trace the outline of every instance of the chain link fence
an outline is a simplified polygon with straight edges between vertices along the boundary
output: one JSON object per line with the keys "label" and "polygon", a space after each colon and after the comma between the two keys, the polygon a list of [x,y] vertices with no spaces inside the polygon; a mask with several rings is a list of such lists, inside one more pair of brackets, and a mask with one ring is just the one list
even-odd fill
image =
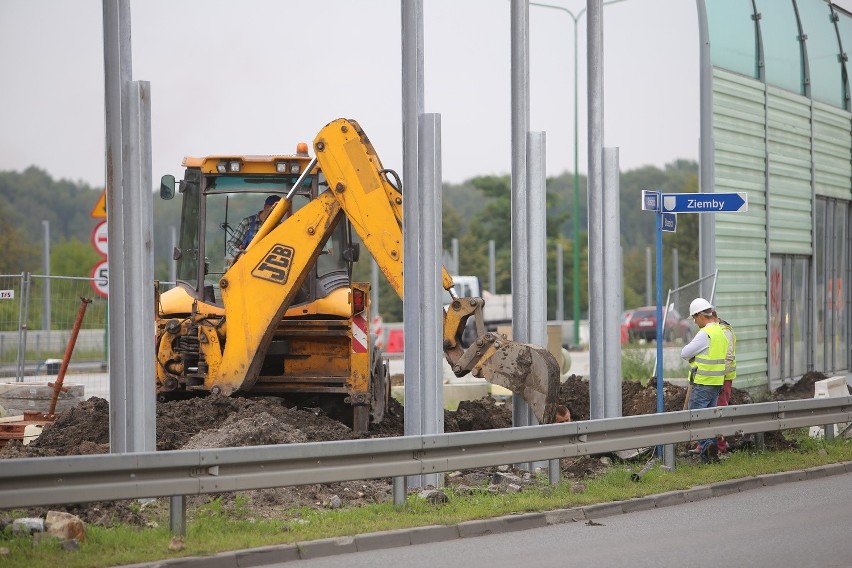
{"label": "chain link fence", "polygon": [[93,300],[87,307],[65,376],[64,385],[82,385],[85,398],[96,396],[108,398],[109,386],[107,371],[108,338],[107,327],[107,299],[94,292],[96,279],[87,278],[33,275],[29,273],[0,276],[0,384],[19,383],[46,383],[54,380],[58,374],[83,298]]}

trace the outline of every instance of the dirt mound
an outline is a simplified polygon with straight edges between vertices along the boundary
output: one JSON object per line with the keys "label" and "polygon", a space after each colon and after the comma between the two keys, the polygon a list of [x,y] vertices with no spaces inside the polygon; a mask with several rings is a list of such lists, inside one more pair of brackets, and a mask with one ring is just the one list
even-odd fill
{"label": "dirt mound", "polygon": [[461,401],[456,411],[445,411],[444,424],[445,432],[459,432],[505,428],[512,427],[511,407],[504,404],[499,404],[493,397],[487,396],[478,400],[472,401]]}
{"label": "dirt mound", "polygon": [[812,371],[802,376],[800,380],[791,385],[784,385],[776,390],[772,395],[771,399],[776,401],[787,400],[796,400],[800,399],[813,398],[815,394],[815,382],[829,378],[821,372]]}
{"label": "dirt mound", "polygon": [[241,418],[237,415],[231,415],[219,428],[203,431],[193,436],[182,448],[186,449],[216,448],[298,443],[307,442],[307,436],[301,431],[289,424],[282,423],[265,411],[255,415]]}
{"label": "dirt mound", "polygon": [[[187,448],[226,447],[355,439],[360,437],[345,425],[327,416],[318,408],[300,408],[290,405],[286,399],[277,397],[234,398],[209,396],[157,403],[157,451]],[[107,401],[93,397],[60,415],[54,423],[46,427],[42,435],[26,447],[15,443],[0,449],[0,458],[95,454],[109,452],[109,405]],[[512,427],[511,407],[488,396],[475,401],[462,401],[455,411],[444,411],[445,432],[472,431]],[[644,387],[639,382],[623,382],[622,387],[622,414],[626,416],[656,413],[656,385]],[[573,374],[560,385],[558,401],[571,409],[574,420],[589,420],[589,383]],[[382,423],[371,425],[367,437],[389,437],[404,435],[404,407],[394,399],[390,400]],[[813,396],[813,382],[825,377],[820,373],[809,373],[793,388],[779,388],[778,397],[800,398]],[[664,407],[666,411],[682,410],[687,389],[664,382]],[[741,404],[753,402],[745,391],[733,389],[733,403]]]}
{"label": "dirt mound", "polygon": [[109,438],[109,405],[107,401],[96,397],[92,397],[73,408],[60,414],[53,423],[46,426],[40,436],[28,445],[29,449],[33,450],[40,456],[88,454],[108,452]]}
{"label": "dirt mound", "polygon": [[[645,386],[638,382],[626,381],[622,383],[622,416],[631,416],[657,413],[657,389],[654,381]],[[590,407],[589,398],[589,383],[578,376],[570,375],[561,386],[558,397],[559,404],[568,406],[571,410],[571,414],[574,420],[588,420]],[[683,410],[687,388],[663,381],[663,403],[664,411],[669,412]],[[748,404],[753,402],[749,394],[745,391],[733,388],[731,404]]]}
{"label": "dirt mound", "polygon": [[[323,409],[298,407],[279,397],[232,398],[209,396],[157,403],[157,450],[164,450],[246,446],[402,436],[404,432],[404,407],[391,398],[381,424],[371,424],[369,432],[362,436],[356,435],[348,427],[324,414]],[[61,414],[29,447],[15,441],[0,449],[0,458],[10,458],[105,453],[109,451],[109,406],[106,400],[94,397]],[[391,479],[375,480],[260,490],[240,493],[249,501],[253,517],[280,518],[283,511],[299,507],[332,508],[384,502],[392,495]],[[444,425],[447,433],[512,427],[511,407],[488,396],[478,400],[461,402],[457,410],[444,412]],[[145,524],[145,513],[136,502],[74,504],[60,509],[80,516],[85,522],[106,525],[117,523]],[[625,382],[622,386],[623,416],[655,413],[657,404],[655,384],[644,387],[639,382]],[[570,407],[574,420],[589,420],[589,383],[574,374],[559,387],[558,402]],[[561,461],[562,474],[575,479],[580,479],[603,472],[607,467],[598,457],[585,456]],[[509,478],[517,486],[514,474],[487,468],[457,474],[458,482],[472,486],[478,475],[489,482],[490,490],[504,490]],[[809,373],[796,386],[779,389],[775,399],[813,397],[813,382],[826,377],[820,373]],[[682,410],[687,389],[665,382],[664,405],[666,411]],[[231,492],[217,496],[226,510],[244,507],[246,503]],[[790,446],[780,433],[766,435],[766,446],[772,450]],[[733,403],[741,404],[753,402],[746,392],[734,388]],[[189,505],[205,504],[211,496],[190,497]],[[34,510],[27,514],[38,515],[40,511]]]}
{"label": "dirt mound", "polygon": [[[206,430],[235,429],[235,420],[266,414],[283,426],[302,431],[306,442],[353,439],[358,437],[345,425],[324,415],[320,408],[302,409],[288,405],[286,399],[275,397],[200,397],[157,404],[157,450],[182,449],[192,436]],[[227,421],[232,416],[236,417],[231,422]],[[240,425],[236,425],[236,429],[240,431]]]}

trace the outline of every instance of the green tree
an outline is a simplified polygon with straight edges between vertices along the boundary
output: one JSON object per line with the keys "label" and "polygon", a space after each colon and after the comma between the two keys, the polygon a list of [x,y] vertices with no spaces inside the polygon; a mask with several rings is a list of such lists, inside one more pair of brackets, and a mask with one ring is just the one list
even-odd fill
{"label": "green tree", "polygon": [[65,240],[51,247],[51,275],[56,276],[90,277],[93,268],[103,257],[93,248],[89,242],[83,242],[76,240]]}
{"label": "green tree", "polygon": [[39,247],[18,223],[17,215],[12,215],[10,210],[0,205],[0,241],[3,245],[0,249],[0,274],[19,274],[26,271],[33,271],[38,267],[41,256]]}
{"label": "green tree", "polygon": [[[656,217],[652,212],[637,211],[642,189],[658,190],[665,193],[698,192],[697,163],[680,159],[666,166],[663,171],[651,165],[624,173],[621,177],[621,228],[623,251],[624,302],[625,309],[645,305],[647,300],[646,271],[646,247],[650,247],[652,254],[652,288],[656,277],[655,259]],[[680,285],[698,279],[698,214],[678,215],[676,232],[663,234],[663,294],[672,287],[672,251],[677,248],[679,260],[678,279]],[[655,298],[655,289],[651,289],[652,303]]]}

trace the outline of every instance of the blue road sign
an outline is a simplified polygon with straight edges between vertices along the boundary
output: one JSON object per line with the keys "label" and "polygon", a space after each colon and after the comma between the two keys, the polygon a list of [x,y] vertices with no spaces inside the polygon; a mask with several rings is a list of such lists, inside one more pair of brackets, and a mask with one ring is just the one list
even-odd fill
{"label": "blue road sign", "polygon": [[740,192],[736,193],[686,193],[662,194],[662,211],[673,213],[735,212],[744,212],[748,210],[748,201],[746,193]]}
{"label": "blue road sign", "polygon": [[660,209],[659,201],[660,197],[660,191],[642,190],[642,210],[651,211],[659,211]]}
{"label": "blue road sign", "polygon": [[675,232],[677,223],[677,215],[674,213],[662,213],[662,231],[671,232]]}

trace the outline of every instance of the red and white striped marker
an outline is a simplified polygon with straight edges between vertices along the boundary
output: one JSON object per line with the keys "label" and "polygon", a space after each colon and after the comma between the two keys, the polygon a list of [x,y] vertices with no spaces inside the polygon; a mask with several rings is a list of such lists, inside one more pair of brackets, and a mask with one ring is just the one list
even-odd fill
{"label": "red and white striped marker", "polygon": [[368,350],[367,327],[367,322],[363,315],[354,315],[352,319],[352,349],[354,353],[366,353]]}
{"label": "red and white striped marker", "polygon": [[380,315],[375,315],[372,320],[372,327],[373,333],[375,337],[375,345],[381,349],[384,345],[383,338],[383,332],[382,319]]}

